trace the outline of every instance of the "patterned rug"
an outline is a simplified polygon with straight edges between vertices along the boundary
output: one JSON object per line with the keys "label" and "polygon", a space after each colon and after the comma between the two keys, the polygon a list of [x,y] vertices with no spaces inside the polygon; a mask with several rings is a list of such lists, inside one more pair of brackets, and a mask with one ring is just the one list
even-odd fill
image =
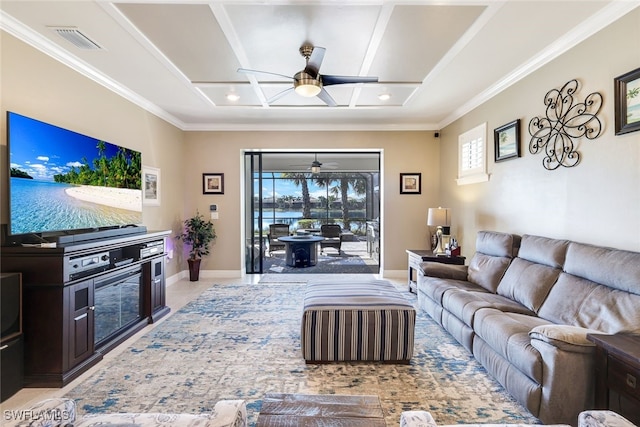
{"label": "patterned rug", "polygon": [[[255,285],[215,285],[139,339],[113,359],[107,362],[93,375],[67,393],[66,397],[76,399],[81,412],[174,412],[195,413],[210,411],[219,399],[246,399],[250,426],[255,424],[263,395],[272,392],[322,394],[373,394],[379,396],[388,426],[397,426],[402,410],[429,409],[439,424],[476,423],[538,423],[536,419],[510,397],[463,348],[424,313],[419,311],[417,316],[414,358],[409,365],[350,363],[306,365],[300,351],[300,323],[304,284],[259,284]],[[414,301],[416,297],[405,292],[406,297]]]}

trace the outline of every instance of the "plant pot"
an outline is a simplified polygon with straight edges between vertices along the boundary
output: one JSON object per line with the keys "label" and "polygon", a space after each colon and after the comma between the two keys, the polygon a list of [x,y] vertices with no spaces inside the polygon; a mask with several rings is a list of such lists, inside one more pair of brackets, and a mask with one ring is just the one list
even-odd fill
{"label": "plant pot", "polygon": [[189,273],[190,282],[191,281],[198,281],[199,279],[199,275],[201,259],[188,259]]}

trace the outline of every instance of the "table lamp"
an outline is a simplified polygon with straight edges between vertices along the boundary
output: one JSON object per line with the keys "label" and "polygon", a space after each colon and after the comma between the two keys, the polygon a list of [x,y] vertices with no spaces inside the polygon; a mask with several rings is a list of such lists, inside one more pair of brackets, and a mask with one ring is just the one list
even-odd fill
{"label": "table lamp", "polygon": [[436,233],[437,243],[435,250],[433,251],[435,255],[440,256],[447,255],[443,247],[443,227],[450,227],[450,209],[438,207],[439,208],[429,208],[428,211],[427,225],[437,227]]}

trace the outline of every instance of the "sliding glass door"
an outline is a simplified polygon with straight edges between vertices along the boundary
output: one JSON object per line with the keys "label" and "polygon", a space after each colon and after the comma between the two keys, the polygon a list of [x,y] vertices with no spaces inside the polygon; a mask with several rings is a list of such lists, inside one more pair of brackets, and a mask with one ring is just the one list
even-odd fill
{"label": "sliding glass door", "polygon": [[[341,227],[341,241],[345,242],[337,252],[327,255],[332,261],[331,267],[344,265],[342,272],[347,272],[359,263],[365,271],[379,270],[380,257],[379,232],[380,200],[380,152],[298,152],[284,151],[280,152],[245,152],[244,157],[245,189],[245,216],[244,220],[246,241],[245,271],[249,274],[261,274],[267,272],[287,272],[282,250],[276,250],[268,244],[269,225],[276,224],[289,227],[289,234],[319,234],[323,224],[335,224]],[[321,272],[319,267],[305,271],[306,273]]]}

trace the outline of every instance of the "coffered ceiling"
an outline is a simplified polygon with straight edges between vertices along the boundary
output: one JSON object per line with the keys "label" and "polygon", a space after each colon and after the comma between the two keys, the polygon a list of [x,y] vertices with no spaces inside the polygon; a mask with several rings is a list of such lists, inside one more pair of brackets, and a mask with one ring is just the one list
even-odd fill
{"label": "coffered ceiling", "polygon": [[[421,0],[359,0],[347,1],[325,0],[213,0],[51,1],[2,0],[0,20],[1,28],[184,130],[355,129],[385,130],[404,129],[438,130],[639,5],[638,1],[571,0],[567,1]],[[292,86],[292,76],[305,68],[305,59],[298,50],[304,43],[326,48],[320,74],[378,77],[378,82],[325,86],[338,105],[330,108],[317,97],[305,98],[291,90],[271,103],[267,100]],[[79,47],[60,35],[70,33],[85,38],[91,48]],[[266,71],[274,74],[238,73],[239,68]],[[560,76],[558,83],[576,76]]]}

